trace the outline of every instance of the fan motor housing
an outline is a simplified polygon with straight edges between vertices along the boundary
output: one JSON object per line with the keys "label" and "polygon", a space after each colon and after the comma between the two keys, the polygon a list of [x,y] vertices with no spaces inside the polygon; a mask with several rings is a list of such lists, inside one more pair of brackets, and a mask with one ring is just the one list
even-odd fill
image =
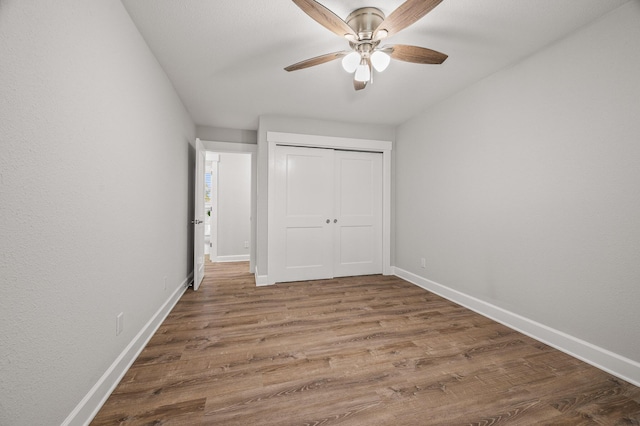
{"label": "fan motor housing", "polygon": [[371,40],[373,36],[373,33],[378,26],[384,21],[385,17],[384,13],[379,9],[371,7],[365,7],[354,10],[347,18],[345,22],[358,34],[360,40]]}

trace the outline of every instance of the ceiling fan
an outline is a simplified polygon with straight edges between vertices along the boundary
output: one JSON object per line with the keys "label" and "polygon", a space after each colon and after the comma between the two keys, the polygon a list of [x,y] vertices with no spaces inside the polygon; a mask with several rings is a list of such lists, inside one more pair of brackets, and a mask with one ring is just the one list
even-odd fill
{"label": "ceiling fan", "polygon": [[286,67],[285,71],[294,71],[325,63],[342,57],[343,68],[350,73],[355,73],[353,82],[355,90],[363,90],[368,83],[373,81],[373,69],[382,73],[392,59],[421,64],[441,64],[447,59],[448,55],[426,48],[402,44],[383,46],[378,46],[382,40],[397,33],[423,17],[439,4],[443,0],[407,0],[386,17],[381,10],[371,7],[357,8],[344,20],[316,1],[312,0],[293,0],[293,2],[312,18],[326,28],[349,41],[351,50],[330,53],[308,59]]}

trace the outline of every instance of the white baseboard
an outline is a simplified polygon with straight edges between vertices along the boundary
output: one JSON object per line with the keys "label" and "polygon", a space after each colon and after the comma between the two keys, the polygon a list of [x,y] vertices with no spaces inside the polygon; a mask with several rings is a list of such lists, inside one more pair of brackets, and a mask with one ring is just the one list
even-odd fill
{"label": "white baseboard", "polygon": [[255,274],[256,286],[266,286],[270,285],[267,275],[259,275],[257,265],[255,268]]}
{"label": "white baseboard", "polygon": [[232,262],[249,261],[250,259],[249,253],[245,255],[239,255],[219,256],[215,257],[214,262]]}
{"label": "white baseboard", "polygon": [[193,273],[182,282],[182,283],[159,309],[116,359],[98,381],[62,423],[62,426],[88,425],[95,416],[136,359],[185,291],[189,284],[193,279]]}
{"label": "white baseboard", "polygon": [[395,267],[395,275],[409,282],[496,321],[570,355],[635,385],[640,387],[640,363],[580,339],[527,318],[471,296],[424,278],[402,269]]}

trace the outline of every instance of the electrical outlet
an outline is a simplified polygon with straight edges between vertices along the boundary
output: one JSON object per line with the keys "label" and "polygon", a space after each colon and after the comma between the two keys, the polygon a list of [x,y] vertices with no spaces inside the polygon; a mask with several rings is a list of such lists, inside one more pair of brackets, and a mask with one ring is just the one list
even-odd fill
{"label": "electrical outlet", "polygon": [[426,260],[425,258],[421,258],[420,264],[422,269],[426,268]]}
{"label": "electrical outlet", "polygon": [[118,314],[116,318],[116,336],[118,336],[123,330],[124,323],[123,320],[124,313],[122,312]]}
{"label": "electrical outlet", "polygon": [[249,241],[244,241],[244,248],[249,248]]}

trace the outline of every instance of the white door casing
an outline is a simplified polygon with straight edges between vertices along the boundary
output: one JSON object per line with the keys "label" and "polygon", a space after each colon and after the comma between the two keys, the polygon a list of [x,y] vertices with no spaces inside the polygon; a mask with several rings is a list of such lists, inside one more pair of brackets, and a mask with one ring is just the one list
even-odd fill
{"label": "white door casing", "polygon": [[276,238],[277,231],[275,220],[275,154],[277,145],[330,148],[340,150],[349,150],[382,153],[382,269],[382,274],[387,275],[394,274],[391,265],[391,159],[392,141],[360,139],[275,132],[267,132],[268,181],[267,202],[268,213],[267,218],[267,273],[261,276],[260,285],[270,285],[276,282],[277,257]]}
{"label": "white door casing", "polygon": [[211,191],[211,203],[212,209],[210,215],[210,223],[211,227],[210,238],[210,261],[215,262],[217,261],[218,251],[218,220],[219,216],[218,195],[219,192],[218,183],[219,154],[213,154],[209,152],[207,155],[212,160],[211,177],[212,186]]}
{"label": "white door casing", "polygon": [[193,286],[194,290],[198,289],[204,277],[204,218],[205,178],[204,174],[206,157],[206,153],[203,145],[200,139],[196,139],[196,154],[194,206],[194,218],[192,222],[194,230],[194,279]]}

